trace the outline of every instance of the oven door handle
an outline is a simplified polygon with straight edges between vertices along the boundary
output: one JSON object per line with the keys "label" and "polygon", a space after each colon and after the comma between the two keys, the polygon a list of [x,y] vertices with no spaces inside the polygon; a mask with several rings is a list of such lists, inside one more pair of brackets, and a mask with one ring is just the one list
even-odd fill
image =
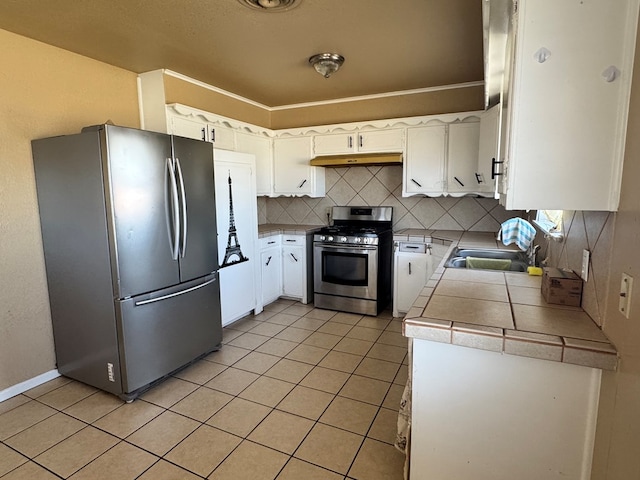
{"label": "oven door handle", "polygon": [[341,250],[364,251],[372,251],[377,250],[377,246],[358,246],[338,245],[316,244],[316,248],[328,249]]}

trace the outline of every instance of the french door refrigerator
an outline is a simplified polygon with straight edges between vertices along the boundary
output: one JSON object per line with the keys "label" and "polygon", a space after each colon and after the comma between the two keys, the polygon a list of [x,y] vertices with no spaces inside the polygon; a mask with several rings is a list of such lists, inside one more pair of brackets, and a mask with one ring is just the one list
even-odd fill
{"label": "french door refrigerator", "polygon": [[80,134],[33,140],[32,146],[57,364],[61,374],[115,394],[126,400],[132,400],[158,380],[203,355],[219,348],[222,336],[218,268],[213,159],[213,149],[210,143],[159,133],[107,125],[84,128]]}

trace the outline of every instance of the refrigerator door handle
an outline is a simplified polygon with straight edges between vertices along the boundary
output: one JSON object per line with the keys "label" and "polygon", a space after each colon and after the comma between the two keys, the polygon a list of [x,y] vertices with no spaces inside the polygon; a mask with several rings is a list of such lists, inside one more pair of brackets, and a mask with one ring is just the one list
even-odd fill
{"label": "refrigerator door handle", "polygon": [[182,224],[181,228],[182,236],[182,242],[180,248],[180,256],[184,258],[186,252],[187,238],[188,229],[187,226],[187,207],[186,196],[182,171],[179,159],[176,157],[175,161],[176,163],[177,180],[179,181],[180,187],[180,198],[182,206],[181,215]]}
{"label": "refrigerator door handle", "polygon": [[217,281],[215,276],[214,278],[193,287],[156,298],[135,302],[135,306],[141,306],[165,300],[191,292],[207,286]]}
{"label": "refrigerator door handle", "polygon": [[178,196],[176,178],[174,170],[174,163],[171,158],[167,158],[166,165],[169,173],[170,181],[171,197],[172,209],[173,237],[171,247],[173,260],[177,260],[179,251],[179,220],[178,216],[179,208]]}

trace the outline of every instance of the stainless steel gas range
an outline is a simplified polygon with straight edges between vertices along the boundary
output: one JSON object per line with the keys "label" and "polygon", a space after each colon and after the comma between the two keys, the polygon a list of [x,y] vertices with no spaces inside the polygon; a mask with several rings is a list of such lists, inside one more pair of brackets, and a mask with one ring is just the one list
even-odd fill
{"label": "stainless steel gas range", "polygon": [[392,207],[388,206],[371,207],[367,206],[332,207],[333,225],[321,229],[314,234],[313,252],[314,264],[314,303],[316,307],[334,310],[371,315],[377,315],[388,305],[391,299],[392,253]]}

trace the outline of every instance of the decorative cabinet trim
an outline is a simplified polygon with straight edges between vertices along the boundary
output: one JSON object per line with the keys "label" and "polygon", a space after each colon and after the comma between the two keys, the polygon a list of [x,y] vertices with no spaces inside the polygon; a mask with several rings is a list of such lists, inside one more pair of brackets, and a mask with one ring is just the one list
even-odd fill
{"label": "decorative cabinet trim", "polygon": [[167,110],[170,114],[176,114],[188,118],[193,118],[202,120],[214,125],[257,135],[262,135],[270,138],[274,137],[274,131],[261,127],[222,116],[180,104],[170,104],[166,106]]}

